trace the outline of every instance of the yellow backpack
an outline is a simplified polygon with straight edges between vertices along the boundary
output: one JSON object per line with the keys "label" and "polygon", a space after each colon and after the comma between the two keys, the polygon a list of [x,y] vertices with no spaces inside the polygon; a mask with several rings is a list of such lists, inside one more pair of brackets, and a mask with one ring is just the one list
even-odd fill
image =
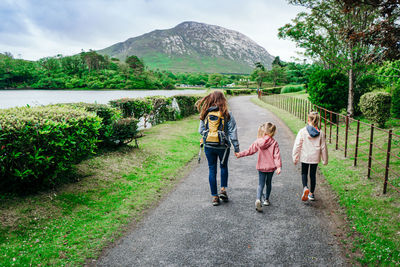
{"label": "yellow backpack", "polygon": [[205,119],[205,132],[203,136],[203,143],[208,145],[217,146],[225,146],[226,144],[226,138],[224,129],[225,125],[225,119],[221,112],[219,111],[210,111],[207,115]]}

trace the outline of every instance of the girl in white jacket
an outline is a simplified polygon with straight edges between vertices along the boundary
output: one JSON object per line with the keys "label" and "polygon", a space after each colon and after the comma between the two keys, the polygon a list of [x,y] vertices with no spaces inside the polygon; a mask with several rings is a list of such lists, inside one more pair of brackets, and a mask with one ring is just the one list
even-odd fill
{"label": "girl in white jacket", "polygon": [[[302,166],[302,171],[301,169],[303,189],[302,201],[315,200],[314,192],[316,184],[316,172],[318,164],[322,158],[323,163],[325,166],[328,162],[328,153],[326,143],[325,134],[318,129],[318,122],[320,121],[320,117],[318,113],[313,111],[308,114],[308,124],[298,132],[292,152],[293,161],[295,165],[300,161]],[[311,186],[309,191],[308,187],[308,171],[310,168],[310,182]]]}

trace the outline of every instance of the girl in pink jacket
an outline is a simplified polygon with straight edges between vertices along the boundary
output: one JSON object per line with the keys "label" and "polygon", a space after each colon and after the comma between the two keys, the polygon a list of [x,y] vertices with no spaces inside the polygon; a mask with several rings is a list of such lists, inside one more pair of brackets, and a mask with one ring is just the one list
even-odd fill
{"label": "girl in pink jacket", "polygon": [[237,158],[252,155],[258,152],[258,159],[256,167],[259,172],[259,183],[257,193],[257,198],[255,204],[257,211],[262,212],[262,206],[261,201],[264,185],[266,185],[266,191],[265,200],[263,204],[266,206],[270,206],[269,198],[271,191],[271,187],[272,177],[275,170],[276,170],[277,174],[280,174],[282,165],[278,143],[273,138],[277,127],[273,124],[268,122],[261,125],[258,130],[258,137],[250,147],[249,149],[235,154]]}
{"label": "girl in pink jacket", "polygon": [[[316,184],[316,172],[318,164],[322,158],[323,163],[325,166],[328,162],[328,153],[326,143],[325,134],[318,129],[318,123],[320,120],[320,115],[316,112],[310,112],[308,115],[308,124],[298,132],[293,149],[292,155],[295,166],[300,160],[301,164],[301,170],[303,189],[303,194],[301,199],[304,201],[311,200],[315,200],[314,192]],[[309,191],[308,187],[308,171],[310,168],[310,181],[311,187]]]}

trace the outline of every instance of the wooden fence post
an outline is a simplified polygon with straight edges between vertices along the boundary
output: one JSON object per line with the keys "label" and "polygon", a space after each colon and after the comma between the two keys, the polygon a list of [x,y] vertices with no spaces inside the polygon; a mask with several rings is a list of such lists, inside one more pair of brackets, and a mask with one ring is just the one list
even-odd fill
{"label": "wooden fence post", "polygon": [[354,162],[354,166],[357,166],[358,149],[359,140],[359,136],[360,122],[361,121],[357,120],[357,127],[356,140],[355,149]]}
{"label": "wooden fence post", "polygon": [[339,130],[339,116],[340,115],[336,114],[336,121],[337,119],[336,126],[336,150],[338,150],[338,146]]}
{"label": "wooden fence post", "polygon": [[371,167],[372,163],[372,156],[373,142],[374,126],[374,124],[371,125],[370,140],[369,156],[368,165],[368,171],[367,178],[370,178]]}
{"label": "wooden fence post", "polygon": [[386,194],[387,186],[388,176],[389,172],[390,156],[391,149],[392,133],[392,129],[389,130],[388,141],[387,153],[386,162],[385,178],[384,185],[383,194]]}
{"label": "wooden fence post", "polygon": [[331,145],[332,141],[331,143],[332,139],[331,141],[332,131],[332,113],[330,110],[330,127],[329,142]]}
{"label": "wooden fence post", "polygon": [[346,122],[345,138],[345,150],[344,154],[345,158],[347,157],[347,153],[348,137],[349,121],[349,116],[346,116],[345,122]]}

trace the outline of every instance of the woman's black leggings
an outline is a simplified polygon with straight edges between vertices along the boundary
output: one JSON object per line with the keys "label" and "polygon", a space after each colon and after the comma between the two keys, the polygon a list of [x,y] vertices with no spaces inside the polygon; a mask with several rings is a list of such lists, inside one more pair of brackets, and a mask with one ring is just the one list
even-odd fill
{"label": "woman's black leggings", "polygon": [[310,181],[311,185],[310,192],[313,193],[314,193],[315,188],[316,184],[316,172],[318,164],[315,164],[301,163],[302,171],[301,169],[303,187],[306,187],[308,183],[308,170],[310,166]]}

